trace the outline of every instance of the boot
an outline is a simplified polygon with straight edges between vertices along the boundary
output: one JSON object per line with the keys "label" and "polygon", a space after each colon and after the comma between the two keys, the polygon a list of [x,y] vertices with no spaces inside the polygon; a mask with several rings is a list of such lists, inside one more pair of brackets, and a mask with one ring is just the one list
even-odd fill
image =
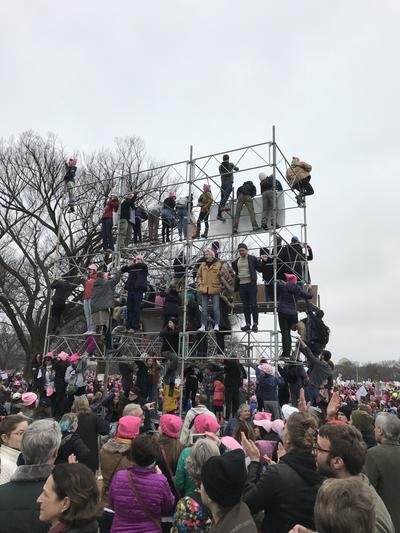
{"label": "boot", "polygon": [[207,238],[208,236],[208,230],[207,228],[201,236],[203,238]]}

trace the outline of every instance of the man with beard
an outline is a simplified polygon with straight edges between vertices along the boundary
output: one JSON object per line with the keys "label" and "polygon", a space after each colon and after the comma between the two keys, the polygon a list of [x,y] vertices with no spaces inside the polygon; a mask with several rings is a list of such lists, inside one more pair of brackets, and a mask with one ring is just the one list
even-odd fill
{"label": "man with beard", "polygon": [[361,473],[365,460],[367,452],[367,448],[359,431],[351,425],[345,424],[326,424],[319,429],[317,441],[315,448],[317,467],[318,471],[323,475],[331,478],[346,479],[354,477],[362,480],[365,484],[369,486],[374,496],[376,517],[376,522],[375,531],[378,533],[394,533],[395,531],[393,524],[388,511],[383,501],[370,483],[367,477]]}

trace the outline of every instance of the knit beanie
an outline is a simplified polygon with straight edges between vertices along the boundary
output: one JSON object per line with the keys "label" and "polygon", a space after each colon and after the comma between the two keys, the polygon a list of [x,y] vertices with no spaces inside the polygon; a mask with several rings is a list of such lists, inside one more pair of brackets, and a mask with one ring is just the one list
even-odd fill
{"label": "knit beanie", "polygon": [[343,413],[349,421],[351,416],[352,411],[351,407],[347,404],[345,403],[341,405],[338,410],[338,413]]}
{"label": "knit beanie", "polygon": [[242,450],[238,449],[223,454],[222,456],[211,457],[203,466],[201,472],[201,480],[204,488],[209,498],[217,504],[223,507],[232,507],[240,502],[247,475],[245,464],[245,455]]}
{"label": "knit beanie", "polygon": [[136,416],[122,416],[119,420],[116,436],[118,438],[133,439],[139,435],[141,424],[141,418]]}
{"label": "knit beanie", "polygon": [[219,425],[215,418],[209,415],[205,414],[197,415],[194,421],[194,432],[197,434],[201,434],[206,432],[217,433],[220,429]]}
{"label": "knit beanie", "polygon": [[366,412],[359,409],[352,412],[351,417],[351,422],[360,432],[364,432],[368,431],[373,430],[373,421],[374,421],[373,417]]}
{"label": "knit beanie", "polygon": [[172,414],[163,414],[160,418],[160,426],[162,433],[172,438],[178,439],[183,423],[180,417]]}

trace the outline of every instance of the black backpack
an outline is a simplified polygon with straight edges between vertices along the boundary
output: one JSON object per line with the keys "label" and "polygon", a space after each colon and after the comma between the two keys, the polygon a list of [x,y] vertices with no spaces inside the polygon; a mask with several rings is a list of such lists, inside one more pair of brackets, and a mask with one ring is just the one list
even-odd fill
{"label": "black backpack", "polygon": [[286,377],[287,382],[291,384],[297,383],[298,379],[298,375],[297,368],[298,365],[294,364],[290,364],[287,370]]}
{"label": "black backpack", "polygon": [[327,345],[329,341],[330,331],[329,327],[321,320],[320,319],[319,330],[319,340],[321,344],[326,345]]}

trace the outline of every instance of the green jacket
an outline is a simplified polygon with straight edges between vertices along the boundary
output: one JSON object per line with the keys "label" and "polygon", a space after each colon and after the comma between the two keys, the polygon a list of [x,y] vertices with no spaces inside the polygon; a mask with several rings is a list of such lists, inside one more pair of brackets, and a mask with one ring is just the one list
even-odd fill
{"label": "green jacket", "polygon": [[186,461],[189,456],[191,451],[190,447],[183,449],[178,460],[176,472],[174,479],[175,486],[178,488],[181,493],[182,497],[188,496],[197,488],[195,483],[190,477],[186,469]]}

